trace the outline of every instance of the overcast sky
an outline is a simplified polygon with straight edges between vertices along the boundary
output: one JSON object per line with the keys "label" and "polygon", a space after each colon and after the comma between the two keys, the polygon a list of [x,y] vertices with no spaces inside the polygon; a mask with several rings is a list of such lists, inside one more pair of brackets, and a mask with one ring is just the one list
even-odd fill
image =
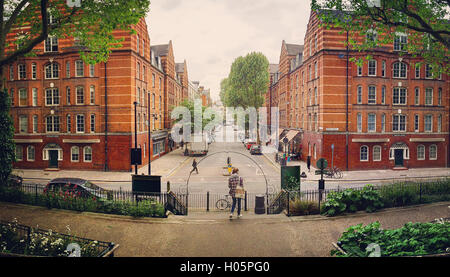
{"label": "overcast sky", "polygon": [[235,58],[245,55],[253,51],[263,52],[271,63],[278,63],[283,38],[287,43],[303,44],[304,37],[310,12],[310,0],[151,0],[150,12],[147,17],[147,22],[149,29],[151,45],[166,44],[172,39],[175,58],[175,62],[180,63],[186,59],[188,68],[189,80],[194,81],[200,81],[201,85],[211,89],[211,94],[214,100],[219,100],[220,81],[228,76],[231,65]]}

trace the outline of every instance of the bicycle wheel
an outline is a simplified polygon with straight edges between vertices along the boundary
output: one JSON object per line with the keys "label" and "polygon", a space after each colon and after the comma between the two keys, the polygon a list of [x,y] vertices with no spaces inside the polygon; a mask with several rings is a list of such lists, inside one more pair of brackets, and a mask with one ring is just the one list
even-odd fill
{"label": "bicycle wheel", "polygon": [[335,174],[336,178],[340,179],[343,178],[343,174],[341,170],[338,168],[335,169]]}
{"label": "bicycle wheel", "polygon": [[225,199],[219,199],[216,203],[216,208],[220,210],[224,210],[228,208],[229,204],[229,202]]}

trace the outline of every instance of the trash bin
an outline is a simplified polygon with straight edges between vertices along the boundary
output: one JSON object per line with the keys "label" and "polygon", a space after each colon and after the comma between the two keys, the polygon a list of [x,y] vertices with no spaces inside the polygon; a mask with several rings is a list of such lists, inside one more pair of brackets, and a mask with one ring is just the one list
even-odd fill
{"label": "trash bin", "polygon": [[255,196],[255,214],[265,214],[265,196],[263,195],[259,195]]}

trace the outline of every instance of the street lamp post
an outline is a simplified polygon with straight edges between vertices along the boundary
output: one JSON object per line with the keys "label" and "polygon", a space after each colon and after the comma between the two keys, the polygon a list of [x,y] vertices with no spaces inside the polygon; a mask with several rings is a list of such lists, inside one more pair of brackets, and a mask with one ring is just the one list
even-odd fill
{"label": "street lamp post", "polygon": [[[132,104],[134,104],[134,111],[135,115],[134,113],[135,119],[135,153],[137,153],[137,108],[138,102],[136,101]],[[138,166],[135,160],[135,175],[139,174],[138,173]]]}

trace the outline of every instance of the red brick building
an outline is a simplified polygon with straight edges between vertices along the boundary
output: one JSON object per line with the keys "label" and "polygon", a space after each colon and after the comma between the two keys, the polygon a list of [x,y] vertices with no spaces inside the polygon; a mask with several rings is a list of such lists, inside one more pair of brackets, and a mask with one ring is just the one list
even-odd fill
{"label": "red brick building", "polygon": [[[175,96],[180,96],[182,91],[175,77],[175,65],[170,58],[161,58],[150,50],[150,40],[146,20],[142,19],[133,28],[136,34],[118,30],[114,32],[114,36],[123,38],[122,47],[113,50],[107,62],[94,65],[85,64],[81,59],[78,52],[80,47],[74,38],[50,38],[35,48],[38,54],[34,57],[20,58],[4,70],[9,73],[6,85],[13,99],[12,114],[14,120],[17,163],[13,165],[18,168],[43,169],[47,168],[66,169],[81,169],[123,171],[131,171],[130,156],[130,149],[134,148],[135,122],[137,126],[137,147],[142,149],[142,166],[169,151],[168,141],[170,124],[167,123],[169,102],[176,105]],[[8,35],[8,41],[13,41],[17,35],[18,29]],[[171,43],[169,43],[169,57],[173,57]],[[149,141],[148,128],[152,130],[152,141]],[[134,101],[136,103],[136,122]]]}
{"label": "red brick building", "polygon": [[[400,38],[392,45],[386,45],[366,53],[348,50],[345,44],[348,35],[335,28],[328,29],[319,26],[319,21],[314,11],[310,17],[304,41],[303,54],[298,59],[288,53],[289,45],[283,41],[279,69],[273,76],[279,75],[277,82],[271,84],[269,93],[273,98],[271,102],[277,104],[280,110],[280,128],[299,128],[303,131],[302,140],[302,151],[303,157],[311,156],[313,164],[322,157],[344,170],[432,167],[444,167],[449,165],[449,83],[448,76],[432,76],[430,68],[426,65],[420,65],[422,58],[415,58],[406,53],[398,55],[408,37]],[[360,67],[348,60],[353,57],[365,57],[369,53],[373,58]]]}

